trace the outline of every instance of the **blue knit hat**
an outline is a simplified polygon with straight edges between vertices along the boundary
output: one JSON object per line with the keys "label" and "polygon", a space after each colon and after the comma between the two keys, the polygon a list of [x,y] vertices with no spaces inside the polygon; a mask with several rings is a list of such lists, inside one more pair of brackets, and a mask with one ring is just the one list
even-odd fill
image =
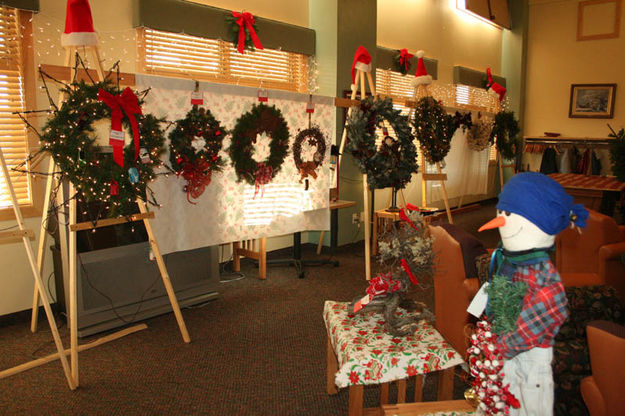
{"label": "blue knit hat", "polygon": [[566,193],[561,185],[554,180],[544,174],[532,172],[524,172],[514,176],[507,182],[499,196],[499,201],[496,209],[518,214],[535,224],[538,228],[550,235],[556,235],[568,227],[572,222],[577,226],[584,228],[589,214],[582,204],[574,204],[571,196]]}

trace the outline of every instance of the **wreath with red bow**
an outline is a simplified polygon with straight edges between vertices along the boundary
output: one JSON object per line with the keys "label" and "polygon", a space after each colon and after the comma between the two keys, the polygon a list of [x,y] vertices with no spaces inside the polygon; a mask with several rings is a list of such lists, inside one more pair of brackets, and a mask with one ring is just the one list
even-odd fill
{"label": "wreath with red bow", "polygon": [[224,135],[224,129],[208,110],[194,105],[183,119],[177,120],[174,128],[169,135],[170,143],[170,161],[172,168],[176,174],[183,177],[187,183],[184,190],[187,194],[187,200],[193,204],[192,200],[200,197],[211,181],[212,172],[221,170],[225,163],[219,154],[221,149]]}
{"label": "wreath with red bow", "polygon": [[451,145],[451,141],[456,129],[456,125],[454,116],[447,114],[441,104],[431,96],[427,96],[422,98],[418,101],[413,120],[412,119],[415,130],[415,135],[419,142],[424,153],[425,159],[430,163],[441,162],[446,156],[450,150]]}
{"label": "wreath with red bow", "polygon": [[[138,212],[135,203],[137,198],[147,201],[146,191],[149,182],[155,178],[154,168],[163,165],[159,157],[163,151],[164,136],[159,124],[162,121],[149,114],[142,114],[141,108],[142,100],[129,87],[121,91],[110,82],[87,84],[81,80],[61,89],[68,99],[54,113],[44,126],[40,139],[42,143],[42,151],[49,152],[60,169],[63,177],[67,178],[75,187],[80,199],[87,202],[103,201],[105,206],[100,215],[115,216],[129,215]],[[113,153],[103,153],[97,142],[94,132],[94,121],[111,118],[112,128],[126,127],[132,136],[132,142],[125,147],[122,140],[110,140],[113,145]]]}
{"label": "wreath with red bow", "polygon": [[[384,99],[368,97],[361,102],[360,108],[355,109],[348,120],[347,129],[347,141],[344,149],[352,155],[361,171],[367,175],[368,185],[373,189],[380,189],[391,187],[398,189],[404,188],[410,181],[413,173],[418,173],[417,154],[414,139],[407,117],[401,115],[400,111],[393,108],[393,102],[388,98]],[[379,127],[383,135],[380,145],[376,145],[376,132]],[[389,136],[389,129],[385,127],[385,121],[395,134],[396,138]]]}
{"label": "wreath with red bow", "polygon": [[[261,103],[253,106],[251,110],[244,114],[236,121],[235,126],[231,133],[231,143],[228,151],[239,182],[244,181],[251,185],[255,185],[257,193],[266,184],[270,182],[280,170],[288,151],[289,139],[289,132],[287,124],[280,111],[274,106],[268,106]],[[253,158],[257,136],[264,133],[271,138],[269,145],[270,153],[267,159],[261,162],[257,162]]]}
{"label": "wreath with red bow", "polygon": [[403,75],[405,75],[409,72],[411,67],[410,60],[414,55],[409,53],[406,48],[399,50],[393,57],[393,71],[399,72]]}
{"label": "wreath with red bow", "polygon": [[[316,169],[321,166],[325,157],[326,149],[326,138],[319,128],[315,126],[304,130],[300,131],[296,137],[293,146],[293,156],[296,167],[301,176],[299,183],[309,175],[316,179],[317,177]],[[304,162],[301,157],[302,149],[302,144],[305,142],[317,148],[313,156],[313,160]]]}

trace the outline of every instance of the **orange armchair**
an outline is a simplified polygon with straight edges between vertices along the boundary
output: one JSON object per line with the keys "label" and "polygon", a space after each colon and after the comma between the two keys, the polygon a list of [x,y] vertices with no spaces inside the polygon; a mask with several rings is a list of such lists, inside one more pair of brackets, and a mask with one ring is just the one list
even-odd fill
{"label": "orange armchair", "polygon": [[580,387],[582,396],[591,416],[625,415],[625,360],[625,327],[609,321],[594,321],[587,325],[587,336],[588,340],[592,375],[582,379]]}
{"label": "orange armchair", "polygon": [[621,258],[622,254],[625,253],[625,227],[617,225],[614,219],[595,211],[589,210],[590,214],[585,228],[580,235],[575,229],[568,229],[559,234],[556,238],[556,267],[561,276],[563,283],[567,286],[607,285],[615,288],[620,299],[625,302],[625,266]]}
{"label": "orange armchair", "polygon": [[434,285],[436,328],[441,334],[461,356],[465,357],[469,345],[468,338],[465,332],[465,326],[473,321],[466,310],[471,300],[479,288],[478,278],[466,278],[461,246],[446,230],[439,226],[430,226],[430,231],[434,240],[433,249],[436,256],[435,265]]}

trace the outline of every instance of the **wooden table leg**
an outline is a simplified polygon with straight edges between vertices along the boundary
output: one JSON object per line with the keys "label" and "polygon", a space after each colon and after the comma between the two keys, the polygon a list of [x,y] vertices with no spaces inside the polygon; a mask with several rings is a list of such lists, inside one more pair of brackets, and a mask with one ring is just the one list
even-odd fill
{"label": "wooden table leg", "polygon": [[377,255],[378,251],[378,229],[379,225],[378,222],[380,221],[379,217],[377,213],[374,213],[373,218],[373,227],[372,246],[371,255]]}
{"label": "wooden table leg", "polygon": [[414,402],[420,402],[422,401],[423,389],[423,375],[419,374],[420,375],[416,375],[415,382],[414,398]]}
{"label": "wooden table leg", "polygon": [[380,386],[381,391],[380,392],[380,405],[388,404],[389,392],[389,383],[382,383]]}
{"label": "wooden table leg", "polygon": [[437,395],[439,401],[447,400],[451,400],[453,396],[453,391],[454,371],[455,367],[451,367],[446,369],[439,372],[438,391],[438,397]]}
{"label": "wooden table leg", "polygon": [[407,379],[399,379],[401,380],[397,380],[397,403],[405,403],[406,401],[406,391]]}
{"label": "wooden table leg", "polygon": [[335,376],[338,369],[338,363],[337,358],[333,350],[331,342],[329,336],[327,336],[327,368],[326,372],[327,384],[327,394],[331,395],[339,393],[335,383]]}
{"label": "wooden table leg", "polygon": [[348,416],[363,416],[363,401],[364,385],[353,385],[349,387],[349,403]]}

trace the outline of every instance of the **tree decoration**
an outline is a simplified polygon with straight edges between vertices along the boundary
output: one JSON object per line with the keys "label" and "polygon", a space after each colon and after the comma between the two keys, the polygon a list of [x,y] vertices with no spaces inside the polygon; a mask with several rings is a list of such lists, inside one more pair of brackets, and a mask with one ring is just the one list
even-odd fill
{"label": "tree decoration", "polygon": [[410,54],[406,48],[397,51],[393,58],[393,71],[399,72],[403,75],[405,75],[409,72],[411,67],[410,60],[414,55]]}
{"label": "tree decoration", "polygon": [[447,114],[440,103],[430,96],[419,99],[412,122],[415,129],[415,135],[419,142],[424,153],[426,160],[430,163],[435,163],[440,162],[445,158],[449,151],[451,146],[451,141],[456,129],[456,124],[452,115]]}
{"label": "tree decoration", "polygon": [[494,275],[491,280],[490,284],[486,289],[489,301],[488,308],[488,313],[491,318],[493,329],[499,335],[507,333],[516,329],[516,323],[522,308],[522,301],[527,291],[528,285],[523,282],[513,282],[504,276]]}
{"label": "tree decoration", "polygon": [[[108,104],[98,99],[104,95],[113,96],[116,100],[127,99],[131,93],[139,107],[143,102],[127,88],[122,94],[109,82],[87,84],[81,81],[61,88],[67,99],[60,108],[56,108],[52,116],[46,123],[40,136],[43,151],[50,153],[63,175],[73,183],[80,197],[87,202],[96,201],[104,201],[108,217],[137,213],[135,203],[137,198],[147,200],[146,193],[147,185],[155,176],[154,167],[161,166],[160,155],[163,151],[164,135],[159,125],[160,120],[149,114],[136,113],[132,115],[136,120],[136,125],[139,137],[137,143],[132,142],[123,148],[122,165],[98,146],[98,137],[94,136],[96,122],[112,118],[112,109]],[[132,128],[128,112],[122,112],[122,125],[128,129]],[[140,151],[136,152],[136,144]]]}
{"label": "tree decoration", "polygon": [[495,140],[498,152],[506,159],[514,159],[516,155],[516,150],[519,144],[519,140],[517,136],[520,131],[518,121],[516,120],[512,111],[501,111],[495,115],[495,120],[491,134],[491,140]]}
{"label": "tree decoration", "polygon": [[489,147],[493,144],[493,139],[491,135],[493,124],[493,120],[486,117],[483,118],[478,115],[478,119],[473,122],[466,135],[468,146],[471,150],[478,151],[482,151]]}
{"label": "tree decoration", "polygon": [[[412,173],[418,173],[417,155],[409,123],[406,117],[400,114],[400,110],[395,110],[390,99],[368,97],[361,102],[360,108],[352,112],[347,124],[347,140],[345,148],[354,158],[361,171],[367,175],[367,181],[369,186],[374,189],[393,187],[398,189],[403,188],[410,182]],[[376,128],[381,128],[384,135],[381,145],[376,149]],[[388,135],[388,129],[384,126],[384,122],[388,123],[395,134],[395,138]]]}
{"label": "tree decoration", "polygon": [[232,11],[230,16],[226,17],[230,25],[233,38],[233,42],[239,53],[243,54],[245,49],[252,51],[256,49],[264,49],[256,33],[257,29],[256,28],[254,16],[248,12],[238,12]]}
{"label": "tree decoration", "polygon": [[[300,182],[310,175],[315,180],[317,177],[316,169],[321,166],[325,157],[326,149],[326,138],[318,127],[314,126],[304,130],[300,131],[296,137],[292,148],[295,165],[301,175]],[[302,144],[305,142],[314,147],[317,147],[312,160],[304,162],[302,159]]]}
{"label": "tree decoration", "polygon": [[[280,169],[288,152],[289,136],[288,126],[281,113],[275,106],[268,106],[261,103],[255,105],[238,119],[231,133],[231,144],[229,148],[229,154],[239,182],[243,180],[256,187],[256,194],[267,183],[271,182]],[[257,140],[257,136],[263,133],[271,137],[269,147],[271,152],[265,161],[258,162],[253,159],[255,145]]]}
{"label": "tree decoration", "polygon": [[[434,273],[434,263],[433,240],[430,235],[429,230],[417,208],[409,204],[406,210],[400,210],[400,219],[391,230],[387,231],[380,236],[379,247],[379,260],[382,269],[388,271],[370,280],[365,297],[356,299],[351,306],[355,313],[361,310],[371,310],[383,312],[386,321],[385,326],[386,331],[395,336],[403,336],[414,332],[418,321],[422,319],[433,319],[432,313],[421,303],[415,302],[405,297],[408,290],[412,285],[422,290],[431,287]],[[417,314],[398,319],[396,313],[398,307],[417,311]]]}
{"label": "tree decoration", "polygon": [[502,381],[504,376],[502,372],[504,362],[502,354],[496,346],[497,336],[492,330],[491,324],[486,320],[482,320],[477,323],[475,332],[471,337],[471,345],[468,349],[468,358],[471,374],[474,378],[473,387],[479,401],[479,407],[483,414],[500,416],[509,415],[510,407],[518,409],[520,404],[516,397],[509,390],[509,385],[504,386]]}
{"label": "tree decoration", "polygon": [[609,152],[610,150],[610,157],[612,168],[612,172],[619,181],[625,182],[625,130],[621,128],[618,132],[615,132],[609,124],[608,126],[612,132],[608,136],[615,138],[610,141]]}
{"label": "tree decoration", "polygon": [[191,204],[193,199],[199,198],[211,181],[212,172],[221,170],[225,163],[219,155],[222,145],[224,135],[224,129],[208,110],[194,105],[183,119],[177,120],[174,129],[169,133],[170,147],[170,163],[176,174],[183,177],[187,183],[184,190],[187,194],[187,199]]}

